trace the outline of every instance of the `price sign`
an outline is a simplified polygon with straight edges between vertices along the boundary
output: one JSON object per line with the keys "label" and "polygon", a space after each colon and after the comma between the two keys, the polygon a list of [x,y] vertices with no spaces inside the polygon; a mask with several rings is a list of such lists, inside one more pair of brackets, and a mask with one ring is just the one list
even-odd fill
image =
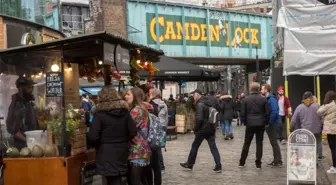
{"label": "price sign", "polygon": [[316,183],[316,140],[314,134],[309,131],[305,129],[298,129],[293,132],[289,137],[288,141],[287,166],[287,185],[291,183]]}
{"label": "price sign", "polygon": [[64,92],[64,79],[62,73],[59,73],[53,72],[51,73],[47,73],[46,76],[46,97],[62,97]]}

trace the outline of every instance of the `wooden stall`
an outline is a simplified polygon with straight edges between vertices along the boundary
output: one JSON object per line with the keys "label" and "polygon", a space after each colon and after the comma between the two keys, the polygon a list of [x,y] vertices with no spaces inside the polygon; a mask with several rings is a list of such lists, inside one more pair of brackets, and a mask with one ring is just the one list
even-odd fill
{"label": "wooden stall", "polygon": [[[21,184],[30,185],[79,185],[84,184],[83,179],[90,184],[94,172],[93,165],[86,169],[88,163],[94,164],[95,156],[95,150],[87,150],[86,137],[87,124],[83,117],[77,120],[78,124],[72,134],[68,136],[68,119],[75,119],[67,115],[68,103],[74,108],[79,108],[79,77],[84,77],[89,80],[94,80],[98,78],[102,78],[106,85],[110,85],[113,78],[119,80],[118,69],[119,63],[125,64],[125,61],[120,60],[115,56],[121,48],[128,51],[129,55],[128,58],[129,62],[137,60],[155,61],[163,52],[152,49],[145,46],[135,44],[121,38],[102,32],[70,38],[53,40],[45,43],[19,47],[5,50],[0,50],[0,73],[4,75],[13,76],[38,76],[43,79],[39,83],[46,84],[45,90],[41,94],[51,99],[50,107],[53,102],[61,102],[60,113],[60,120],[52,119],[61,125],[61,131],[54,129],[48,125],[51,121],[48,119],[44,120],[43,116],[38,118],[40,122],[45,122],[48,126],[48,144],[58,148],[58,157],[48,157],[43,155],[39,157],[32,157],[28,156],[24,157],[6,153],[3,162],[3,176],[5,185],[17,185]],[[137,74],[131,74],[133,83],[137,83]],[[58,79],[55,81],[50,81],[51,74]],[[45,103],[43,98],[39,97],[39,104]],[[23,60],[27,63],[25,65],[21,64]],[[41,88],[36,91],[43,91]],[[84,172],[89,169],[91,172]],[[49,37],[53,33],[48,33]],[[29,62],[33,62],[31,66]]]}

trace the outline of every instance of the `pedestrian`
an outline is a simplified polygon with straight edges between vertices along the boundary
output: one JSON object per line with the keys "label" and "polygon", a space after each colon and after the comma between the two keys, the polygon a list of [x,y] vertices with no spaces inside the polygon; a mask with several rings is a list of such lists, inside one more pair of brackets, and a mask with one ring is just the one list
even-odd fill
{"label": "pedestrian", "polygon": [[85,112],[89,112],[91,109],[93,105],[92,106],[92,101],[91,101],[88,93],[84,93],[86,94],[82,95],[80,103],[80,109],[81,109]]}
{"label": "pedestrian", "polygon": [[145,97],[143,92],[140,88],[136,87],[131,88],[127,89],[124,97],[126,101],[129,105],[131,110],[130,112],[131,116],[135,122],[137,129],[137,134],[131,142],[129,142],[129,158],[128,156],[129,164],[128,185],[143,185],[142,181],[143,181],[142,177],[146,176],[146,170],[150,163],[151,149],[147,142],[147,137],[149,133],[149,113],[143,102],[143,100]]}
{"label": "pedestrian", "polygon": [[105,86],[99,93],[99,104],[97,104],[93,114],[95,115],[88,136],[89,145],[96,148],[96,169],[98,174],[106,177],[107,185],[122,185],[122,177],[126,177],[128,173],[128,152],[129,154],[128,142],[133,139],[137,132],[135,124],[129,113],[129,106],[126,101],[121,99],[113,86]]}
{"label": "pedestrian", "polygon": [[241,122],[241,118],[240,114],[241,110],[241,97],[239,94],[236,98],[235,105],[235,110],[237,117],[236,115],[237,119],[237,126],[242,125]]}
{"label": "pedestrian", "polygon": [[239,167],[244,167],[251,143],[255,134],[256,137],[256,149],[257,147],[255,164],[258,169],[261,169],[262,162],[261,161],[263,153],[263,141],[264,137],[265,127],[268,123],[269,115],[270,112],[268,103],[266,98],[260,95],[259,90],[261,86],[257,83],[252,83],[250,87],[251,92],[250,96],[246,97],[245,101],[242,104],[241,112],[241,116],[244,121],[246,127],[245,132],[245,136],[243,148],[241,153],[241,157],[239,163]]}
{"label": "pedestrian", "polygon": [[[240,102],[242,105],[242,101],[243,102],[245,98],[245,94],[243,93],[241,93],[240,96]],[[240,116],[241,124],[241,125],[245,125],[245,124]]]}
{"label": "pedestrian", "polygon": [[225,140],[233,139],[234,138],[232,128],[232,122],[234,111],[234,104],[232,100],[232,96],[227,93],[228,92],[223,92],[219,102],[220,110],[220,117],[222,132],[223,135]]}
{"label": "pedestrian", "polygon": [[210,148],[212,154],[214,158],[216,165],[213,171],[217,173],[222,173],[222,168],[220,156],[216,143],[215,139],[216,125],[210,123],[209,118],[209,107],[211,107],[211,102],[206,97],[202,96],[202,92],[198,89],[192,92],[196,106],[195,119],[195,127],[194,131],[195,137],[189,155],[188,159],[186,163],[179,164],[184,168],[192,170],[195,163],[199,147],[205,138],[206,139]]}
{"label": "pedestrian", "polygon": [[215,92],[213,91],[211,91],[207,97],[208,97],[208,98],[212,103],[212,107],[214,107],[218,112],[220,109],[219,103],[216,97],[215,96]]}
{"label": "pedestrian", "polygon": [[313,95],[312,93],[308,91],[303,94],[303,100],[301,104],[296,108],[291,120],[291,131],[293,131],[297,129],[306,129],[312,132],[314,135],[316,139],[317,149],[317,153],[318,159],[322,159],[324,158],[322,154],[322,123],[321,118],[317,113],[318,110],[320,106],[316,103],[314,101]]}
{"label": "pedestrian", "polygon": [[323,118],[323,133],[327,134],[328,143],[331,151],[332,160],[333,164],[327,172],[330,173],[336,173],[336,102],[335,104],[336,95],[334,91],[328,91],[325,96],[325,98],[322,106],[318,109],[317,113]]}
{"label": "pedestrian", "polygon": [[287,143],[287,125],[286,118],[291,116],[291,105],[290,101],[288,97],[284,95],[284,90],[283,86],[279,86],[277,89],[278,96],[276,97],[278,98],[279,114],[281,123],[279,131],[278,136],[280,140],[281,144],[283,144],[283,145]]}
{"label": "pedestrian", "polygon": [[269,138],[270,143],[272,147],[273,152],[273,156],[274,158],[272,162],[268,164],[269,166],[274,167],[281,167],[283,163],[282,162],[281,151],[277,140],[278,130],[281,123],[280,122],[278,102],[276,97],[275,95],[271,93],[271,86],[268,84],[266,84],[262,86],[261,92],[266,98],[267,99],[270,110],[269,119],[269,123],[266,128],[266,132]]}
{"label": "pedestrian", "polygon": [[[161,185],[162,183],[162,173],[165,169],[164,163],[163,160],[162,149],[160,148],[152,148],[152,152],[150,168],[150,175],[148,175],[148,183],[151,185],[154,183],[154,185]],[[154,112],[154,115],[158,117],[160,119],[160,123],[162,127],[165,132],[167,130],[168,120],[168,108],[167,106],[161,98],[161,91],[158,89],[150,89],[149,92],[150,99],[149,103],[156,109],[158,110],[156,114]],[[153,179],[154,176],[154,180]]]}

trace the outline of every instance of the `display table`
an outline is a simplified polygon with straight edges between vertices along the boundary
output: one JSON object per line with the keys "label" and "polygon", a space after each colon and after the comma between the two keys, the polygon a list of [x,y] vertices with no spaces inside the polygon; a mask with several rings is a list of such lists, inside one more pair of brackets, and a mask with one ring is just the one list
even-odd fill
{"label": "display table", "polygon": [[3,160],[5,165],[3,172],[5,185],[17,185],[21,184],[28,185],[81,185],[81,170],[85,162],[93,161],[95,156],[93,149],[87,153],[69,157],[65,158],[61,157],[54,157],[32,158],[6,158]]}

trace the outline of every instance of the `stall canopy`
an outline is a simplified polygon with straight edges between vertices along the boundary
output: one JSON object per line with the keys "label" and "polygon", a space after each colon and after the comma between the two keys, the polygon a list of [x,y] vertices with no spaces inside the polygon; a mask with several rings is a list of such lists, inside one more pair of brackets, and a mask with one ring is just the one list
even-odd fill
{"label": "stall canopy", "polygon": [[[160,56],[160,60],[154,65],[160,70],[156,72],[153,78],[153,80],[175,81],[215,81],[219,79],[219,72],[209,69],[202,68],[193,64],[187,62],[183,62],[166,56]],[[144,71],[140,71],[140,77],[144,77],[148,76],[148,72]]]}
{"label": "stall canopy", "polygon": [[[104,64],[110,64],[123,65],[124,58],[129,59],[129,55],[125,57],[125,50],[144,53],[150,57],[157,57],[164,54],[161,50],[156,50],[152,48],[131,42],[120,37],[115,36],[104,31],[100,32],[89,34],[61,39],[51,41],[33,45],[16,47],[3,50],[0,50],[0,54],[1,60],[7,64],[14,65],[25,65],[24,61],[31,61],[31,60],[43,62],[45,57],[59,56],[61,51],[66,63],[67,62],[71,63],[72,61],[83,62],[86,60],[91,60],[94,58],[98,60],[104,60]],[[4,69],[0,65],[0,71]],[[114,53],[118,53],[115,56]]]}

